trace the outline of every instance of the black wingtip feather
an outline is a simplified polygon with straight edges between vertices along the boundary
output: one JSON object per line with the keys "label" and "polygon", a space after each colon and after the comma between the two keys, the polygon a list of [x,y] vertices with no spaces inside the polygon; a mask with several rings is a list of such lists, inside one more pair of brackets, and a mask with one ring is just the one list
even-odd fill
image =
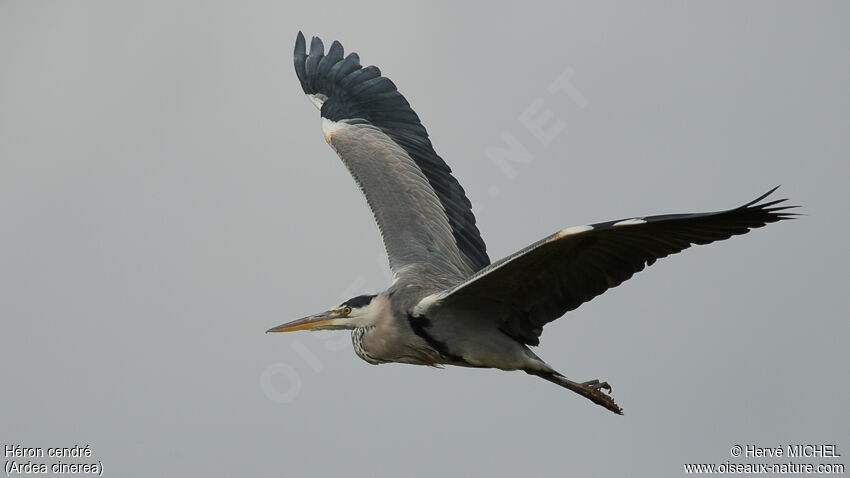
{"label": "black wingtip feather", "polygon": [[311,38],[310,51],[309,56],[314,56],[321,57],[324,53],[324,46],[322,41],[319,37],[315,36]]}
{"label": "black wingtip feather", "polygon": [[787,198],[775,199],[762,203],[760,202],[777,190],[781,186],[776,186],[756,199],[730,212],[734,213],[739,211],[748,215],[748,219],[754,221],[761,221],[760,225],[758,223],[748,226],[751,228],[761,227],[768,223],[772,223],[784,220],[794,219],[802,214],[790,212],[783,212],[792,209],[800,208],[800,205],[786,205]]}
{"label": "black wingtip feather", "polygon": [[306,42],[303,33],[299,31],[296,39],[293,56],[294,56],[294,64],[297,76],[304,92],[308,94],[313,93],[310,90],[307,80],[307,75],[305,70],[306,50]]}
{"label": "black wingtip feather", "polygon": [[343,48],[340,42],[336,40],[334,40],[329,50],[329,55],[333,52],[339,51],[339,57],[343,56]]}
{"label": "black wingtip feather", "polygon": [[[742,208],[746,208],[755,204],[759,202],[770,195],[778,189],[781,185],[777,185],[765,193],[754,200],[740,207]],[[786,199],[783,199],[779,201],[782,201]]]}

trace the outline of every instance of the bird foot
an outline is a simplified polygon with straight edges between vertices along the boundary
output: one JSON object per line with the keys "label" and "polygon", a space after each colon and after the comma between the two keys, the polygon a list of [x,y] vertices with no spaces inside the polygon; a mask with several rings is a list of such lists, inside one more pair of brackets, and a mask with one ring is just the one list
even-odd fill
{"label": "bird foot", "polygon": [[616,403],[610,395],[612,388],[607,382],[601,382],[598,380],[592,380],[579,384],[582,391],[578,392],[595,403],[608,409],[615,413],[622,415],[623,411]]}
{"label": "bird foot", "polygon": [[605,390],[609,395],[612,391],[612,387],[606,382],[601,382],[595,379],[581,383],[582,386],[597,390]]}

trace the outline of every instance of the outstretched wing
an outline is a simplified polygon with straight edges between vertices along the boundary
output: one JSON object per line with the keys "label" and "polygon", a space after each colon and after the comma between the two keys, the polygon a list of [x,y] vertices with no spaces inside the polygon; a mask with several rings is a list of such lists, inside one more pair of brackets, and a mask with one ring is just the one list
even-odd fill
{"label": "outstretched wing", "polygon": [[320,108],[324,133],[327,140],[348,168],[364,194],[376,220],[394,273],[403,275],[405,267],[415,264],[425,264],[439,268],[450,276],[466,277],[490,264],[484,243],[476,226],[470,202],[448,166],[434,151],[425,129],[405,98],[398,92],[395,85],[374,66],[362,68],[356,52],[345,56],[339,42],[334,41],[325,56],[322,41],[314,36],[307,54],[304,36],[299,31],[294,52],[295,69],[303,90],[314,104]]}
{"label": "outstretched wing", "polygon": [[501,330],[524,344],[537,345],[544,325],[628,279],[658,259],[681,251],[695,244],[706,244],[742,234],[770,223],[792,218],[795,214],[783,211],[797,206],[777,206],[786,199],[758,203],[777,189],[775,188],[759,198],[738,208],[719,212],[649,216],[567,228],[491,265],[453,288],[426,298],[421,302],[422,313],[437,312],[440,307],[462,310],[467,309],[477,311],[473,316],[497,322]]}

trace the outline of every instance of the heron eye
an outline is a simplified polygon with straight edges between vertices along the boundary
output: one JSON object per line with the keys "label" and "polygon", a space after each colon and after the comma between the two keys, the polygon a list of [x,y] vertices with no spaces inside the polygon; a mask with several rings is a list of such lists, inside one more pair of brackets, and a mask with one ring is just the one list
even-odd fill
{"label": "heron eye", "polygon": [[351,307],[349,307],[347,306],[343,308],[343,314],[345,315],[349,315],[351,312],[352,311]]}

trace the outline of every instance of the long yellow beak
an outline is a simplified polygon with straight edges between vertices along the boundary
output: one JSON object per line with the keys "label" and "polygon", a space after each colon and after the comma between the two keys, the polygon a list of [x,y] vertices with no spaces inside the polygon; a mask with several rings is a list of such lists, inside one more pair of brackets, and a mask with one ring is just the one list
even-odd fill
{"label": "long yellow beak", "polygon": [[326,312],[314,315],[279,325],[266,331],[266,333],[281,332],[288,332],[292,331],[313,329],[331,325],[335,319]]}

